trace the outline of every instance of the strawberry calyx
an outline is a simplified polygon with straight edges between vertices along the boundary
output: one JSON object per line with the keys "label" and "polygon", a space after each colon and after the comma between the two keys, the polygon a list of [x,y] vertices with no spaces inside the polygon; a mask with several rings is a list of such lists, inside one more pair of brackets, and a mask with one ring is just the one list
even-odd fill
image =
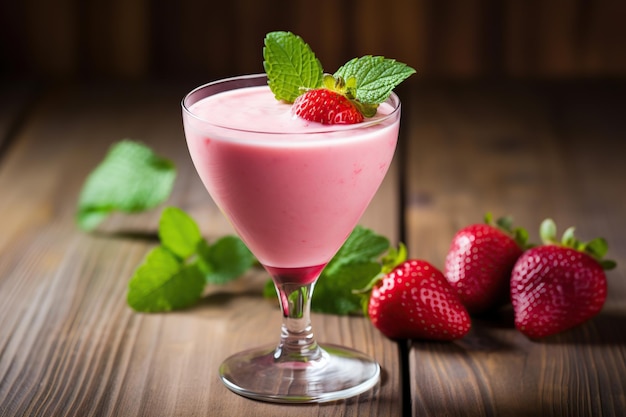
{"label": "strawberry calyx", "polygon": [[373,117],[377,111],[378,104],[363,103],[357,99],[357,79],[354,77],[349,77],[346,81],[341,75],[324,74],[323,81],[323,87],[329,89],[345,96],[357,109],[364,117]]}
{"label": "strawberry calyx", "polygon": [[494,221],[492,214],[488,211],[484,217],[484,223],[496,228],[511,237],[522,250],[529,249],[535,245],[529,242],[529,235],[526,229],[519,227],[513,227],[513,220],[511,216],[500,217]]}
{"label": "strawberry calyx", "polygon": [[405,262],[407,259],[407,250],[405,245],[400,241],[398,248],[390,247],[385,255],[381,258],[381,270],[364,288],[352,291],[356,294],[368,294],[375,285],[398,266]]}
{"label": "strawberry calyx", "polygon": [[341,94],[347,97],[348,99],[353,100],[356,98],[356,88],[357,82],[355,77],[350,77],[347,81],[341,76],[334,76],[331,74],[325,73],[323,77],[322,84],[323,87]]}
{"label": "strawberry calyx", "polygon": [[393,247],[390,247],[385,255],[381,259],[381,270],[366,286],[360,289],[356,289],[352,291],[353,294],[362,296],[362,304],[365,315],[367,316],[369,298],[373,287],[381,281],[391,272],[397,267],[407,261],[407,249],[404,243],[400,242],[397,249]]}
{"label": "strawberry calyx", "polygon": [[382,265],[381,274],[386,275],[392,271],[407,260],[407,249],[404,243],[400,242],[397,249],[392,247],[388,251],[386,255],[382,259]]}
{"label": "strawberry calyx", "polygon": [[557,237],[557,229],[556,224],[553,219],[547,218],[540,224],[539,234],[544,245],[555,245],[573,249],[588,255],[598,262],[604,270],[614,269],[617,265],[615,261],[604,258],[608,251],[608,243],[604,238],[598,237],[586,242],[578,240],[575,235],[575,227],[570,227],[565,230],[560,240]]}

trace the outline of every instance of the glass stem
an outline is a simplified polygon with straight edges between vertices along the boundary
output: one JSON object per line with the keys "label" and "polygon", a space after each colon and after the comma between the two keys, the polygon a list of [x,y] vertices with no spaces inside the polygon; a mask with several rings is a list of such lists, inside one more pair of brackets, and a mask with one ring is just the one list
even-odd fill
{"label": "glass stem", "polygon": [[305,363],[322,359],[323,353],[316,341],[313,332],[310,318],[311,298],[315,282],[305,285],[294,283],[279,283],[275,283],[283,316],[280,342],[274,354],[275,360],[279,362],[294,362]]}

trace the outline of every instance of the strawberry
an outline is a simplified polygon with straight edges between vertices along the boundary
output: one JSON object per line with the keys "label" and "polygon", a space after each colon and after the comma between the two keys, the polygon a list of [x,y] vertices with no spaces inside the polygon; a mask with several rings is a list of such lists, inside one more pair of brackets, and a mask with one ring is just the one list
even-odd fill
{"label": "strawberry", "polygon": [[491,214],[486,214],[484,224],[473,224],[459,230],[453,238],[445,261],[444,274],[463,304],[471,314],[479,314],[497,308],[509,302],[510,274],[514,264],[526,246],[527,234],[525,230],[520,228],[512,229],[510,218],[501,218],[493,225],[491,219]]}
{"label": "strawberry", "polygon": [[296,99],[292,108],[292,112],[296,115],[306,120],[326,124],[353,124],[363,121],[363,116],[347,97],[337,92],[324,88],[319,88],[306,91]]}
{"label": "strawberry", "polygon": [[568,228],[560,242],[555,239],[556,227],[551,219],[547,219],[542,224],[540,229],[543,245],[528,250],[518,259],[513,269],[511,279],[511,297],[515,318],[515,327],[530,338],[539,338],[562,332],[583,323],[598,314],[603,307],[607,294],[607,286],[605,270],[615,267],[615,262],[602,259],[608,249],[605,239],[598,238],[586,243],[580,242],[574,237],[574,228]]}
{"label": "strawberry", "polygon": [[441,272],[427,261],[415,259],[402,261],[399,257],[400,262],[373,284],[367,308],[371,322],[386,336],[392,339],[454,340],[464,337],[468,332],[471,325],[468,313]]}
{"label": "strawberry", "polygon": [[371,117],[376,114],[377,104],[369,104],[363,103],[356,99],[356,78],[352,77],[346,81],[343,77],[324,74],[322,81],[322,87],[313,89],[302,89],[303,91],[295,100],[292,107],[292,113],[306,120],[326,124],[352,124],[362,122],[365,117]]}

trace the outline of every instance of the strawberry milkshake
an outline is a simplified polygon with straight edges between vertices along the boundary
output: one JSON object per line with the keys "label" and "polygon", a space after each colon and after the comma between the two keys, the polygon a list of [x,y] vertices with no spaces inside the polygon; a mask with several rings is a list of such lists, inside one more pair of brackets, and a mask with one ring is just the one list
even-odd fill
{"label": "strawberry milkshake", "polygon": [[[208,96],[190,105],[184,113],[184,125],[190,154],[201,179],[212,197],[244,241],[266,268],[309,268],[318,272],[333,256],[354,228],[384,178],[393,157],[399,130],[399,107],[395,95],[379,106],[376,116],[358,124],[328,126],[294,117],[289,104],[277,100],[266,85],[236,89]],[[317,274],[304,274],[313,280]]]}
{"label": "strawberry milkshake", "polygon": [[289,32],[271,32],[265,37],[263,52],[265,74],[235,77],[206,84],[190,92],[183,100],[183,122],[188,148],[197,172],[213,199],[241,238],[272,277],[283,316],[278,344],[235,353],[221,363],[219,374],[226,387],[239,395],[263,401],[292,403],[332,401],[357,395],[376,386],[380,376],[380,366],[372,357],[350,348],[318,344],[312,329],[310,313],[313,289],[321,272],[352,232],[381,183],[392,161],[399,132],[400,102],[392,89],[416,71],[406,65],[385,57],[366,56],[349,61],[333,74],[324,73],[320,62],[303,39]]}

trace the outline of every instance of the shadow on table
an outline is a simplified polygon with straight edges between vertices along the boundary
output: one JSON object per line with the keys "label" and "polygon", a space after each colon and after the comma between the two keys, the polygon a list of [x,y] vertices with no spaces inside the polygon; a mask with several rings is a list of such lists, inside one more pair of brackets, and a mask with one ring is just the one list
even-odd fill
{"label": "shadow on table", "polygon": [[466,352],[502,352],[512,350],[519,350],[521,346],[529,344],[562,345],[589,345],[593,346],[612,345],[626,345],[626,314],[612,311],[603,312],[584,323],[566,331],[539,339],[530,339],[515,328],[513,312],[510,307],[506,307],[501,310],[484,315],[472,317],[472,327],[470,331],[464,338],[451,342],[411,341],[411,348],[416,349],[436,350],[440,352],[452,354]]}
{"label": "shadow on table", "polygon": [[626,314],[615,312],[603,312],[590,320],[576,327],[562,333],[544,338],[535,342],[539,343],[556,344],[595,345],[626,345]]}
{"label": "shadow on table", "polygon": [[[532,343],[557,344],[617,345],[626,345],[626,313],[611,311],[606,311],[575,327],[557,334],[539,339],[527,339]],[[497,350],[505,347],[507,343],[502,341],[514,337],[526,337],[515,329],[513,310],[509,306],[487,315],[472,317],[472,329],[469,335],[463,340],[466,347],[483,350]],[[503,338],[502,334],[514,334]]]}
{"label": "shadow on table", "polygon": [[99,237],[112,238],[133,240],[157,243],[160,241],[158,233],[155,231],[125,229],[123,230],[116,230],[112,231],[100,230],[95,230],[90,233],[94,236]]}

